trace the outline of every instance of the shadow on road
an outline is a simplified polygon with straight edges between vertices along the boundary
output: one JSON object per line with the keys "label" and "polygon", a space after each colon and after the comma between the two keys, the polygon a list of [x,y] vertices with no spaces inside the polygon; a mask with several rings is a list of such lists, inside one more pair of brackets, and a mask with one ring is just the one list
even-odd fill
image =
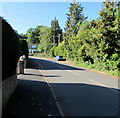
{"label": "shadow on road", "polygon": [[[73,116],[69,118],[74,118],[74,116],[78,116],[84,117],[85,116],[89,116],[92,118],[99,118],[100,115],[102,118],[107,116],[108,117],[117,118],[118,116],[119,110],[118,112],[119,104],[120,102],[118,101],[120,96],[117,91],[119,91],[117,89],[94,85],[90,84],[80,83],[71,83],[67,82],[69,83],[50,83],[55,93],[58,102],[65,116]],[[31,77],[36,78],[39,76],[42,78],[42,76],[41,75],[32,73],[29,73],[24,75],[27,79],[28,80],[18,79],[18,84],[16,89],[3,112],[3,118],[17,117],[21,118],[25,117],[34,118],[40,118],[43,116],[50,117],[54,118],[53,116],[57,116],[55,118],[59,118],[59,113],[53,97],[52,92],[49,87],[47,83],[42,81],[42,79],[37,81],[37,79],[33,81],[28,79]],[[37,71],[38,69],[37,65],[34,63],[30,64],[32,60],[29,60],[27,64],[27,68],[29,70],[28,68],[31,68]],[[66,69],[78,69],[73,67],[60,64],[59,65],[64,67]],[[49,68],[50,67],[52,66],[48,65],[48,66],[48,70],[51,69],[57,70],[62,68],[55,67],[53,68]],[[57,76],[51,75],[46,75],[46,77],[55,77]],[[47,63],[47,61],[41,60],[39,60],[44,62],[42,63]],[[81,69],[79,70],[83,70],[85,69]]]}
{"label": "shadow on road", "polygon": [[[103,116],[106,118],[105,116],[110,116],[108,117],[114,116],[117,118],[119,112],[120,102],[118,101],[120,97],[120,96],[117,91],[117,89],[109,88],[95,85],[80,83],[71,83],[67,82],[69,83],[51,83],[51,85],[55,91],[58,100],[63,109],[65,116],[99,116]],[[95,117],[98,118],[100,117]]]}
{"label": "shadow on road", "polygon": [[62,77],[58,75],[43,75],[45,76],[38,74],[25,73],[24,75],[36,76],[49,77]]}
{"label": "shadow on road", "polygon": [[28,58],[27,60],[26,67],[28,69],[35,69],[39,70],[38,64],[37,66],[36,63],[34,63],[32,59]]}
{"label": "shadow on road", "polygon": [[[40,68],[43,70],[80,70],[85,71],[85,69],[74,67],[62,64],[58,63],[52,61],[52,62],[48,60],[40,59],[33,58],[29,58],[28,61],[30,64],[32,61],[36,61],[40,63],[41,63],[41,66],[43,64],[44,66],[44,64],[48,66],[45,68]],[[38,69],[38,67],[34,68],[37,69]],[[29,67],[30,69],[30,66]]]}
{"label": "shadow on road", "polygon": [[[94,116],[94,118],[100,118],[97,116],[116,116],[116,117],[117,118],[118,112],[118,96],[117,92],[115,92],[105,87],[87,84],[75,83],[52,83],[50,84],[54,90],[54,91],[57,96],[57,100],[59,103],[66,117],[67,116],[90,116]],[[52,116],[58,116],[54,118],[60,118],[58,117],[59,115],[54,99],[46,82],[35,81],[27,80],[18,80],[18,85],[13,95],[9,101],[3,113],[3,118],[17,117],[21,118],[25,117],[36,118],[44,116],[49,116],[50,114],[53,118],[55,117]],[[112,118],[116,118],[114,117],[112,117]]]}
{"label": "shadow on road", "polygon": [[59,118],[59,113],[55,103],[54,99],[50,90],[46,82],[35,81],[27,80],[19,80],[18,78],[18,84],[16,89],[14,93],[10,99],[5,109],[4,108],[3,117],[1,118],[26,118],[24,117],[31,118],[41,118],[43,116],[58,116],[58,118]]}

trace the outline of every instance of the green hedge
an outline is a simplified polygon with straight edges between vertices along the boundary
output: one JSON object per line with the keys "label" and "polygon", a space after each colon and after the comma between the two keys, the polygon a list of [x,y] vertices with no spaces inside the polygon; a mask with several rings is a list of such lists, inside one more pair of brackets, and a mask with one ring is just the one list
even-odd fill
{"label": "green hedge", "polygon": [[16,73],[17,61],[18,63],[19,55],[19,50],[20,52],[19,45],[19,40],[18,36],[9,24],[3,19],[2,20],[2,80],[6,79],[7,78]]}
{"label": "green hedge", "polygon": [[28,57],[28,45],[26,40],[20,40],[20,56],[21,56],[25,55],[27,59]]}

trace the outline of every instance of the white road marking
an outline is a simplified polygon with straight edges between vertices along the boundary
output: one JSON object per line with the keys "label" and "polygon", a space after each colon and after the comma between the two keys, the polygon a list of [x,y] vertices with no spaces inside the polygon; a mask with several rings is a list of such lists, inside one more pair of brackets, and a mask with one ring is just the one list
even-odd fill
{"label": "white road marking", "polygon": [[[102,84],[91,79],[88,79],[94,83],[96,83],[98,85],[106,87],[106,85]],[[66,70],[69,71],[79,76],[81,75],[71,70]],[[115,90],[112,88],[107,88],[115,92],[120,93],[119,91]],[[59,65],[56,65],[60,67],[61,68],[65,68]]]}
{"label": "white road marking", "polygon": [[88,79],[91,81],[97,84],[98,85],[104,86],[105,88],[105,85],[99,83],[91,79]]}
{"label": "white road marking", "polygon": [[[71,70],[67,70],[66,68],[66,70],[71,72],[79,76],[81,76],[79,74]],[[57,65],[58,66],[61,68],[65,68],[63,66]]]}
{"label": "white road marking", "polygon": [[[90,81],[97,84],[98,85],[102,86],[107,87],[106,85],[99,83],[91,79],[89,79]],[[66,70],[69,71],[79,76],[81,75],[71,70]],[[107,88],[115,92],[120,93],[119,91],[115,90],[112,88]],[[56,65],[60,67],[61,68],[65,68],[59,65]]]}
{"label": "white road marking", "polygon": [[56,65],[60,67],[61,68],[65,68],[59,65]]}
{"label": "white road marking", "polygon": [[69,71],[79,76],[81,76],[79,74],[71,70],[67,70]]}
{"label": "white road marking", "polygon": [[60,116],[62,116],[64,118],[64,114],[57,100],[57,98],[53,89],[49,82],[46,78],[46,76],[45,78],[43,74],[41,69],[39,68],[42,67],[43,68],[42,64],[41,66],[37,61],[33,61],[36,62],[38,65],[40,73],[43,75],[43,77],[50,88],[52,92],[55,102],[57,106],[58,110],[60,114]]}
{"label": "white road marking", "polygon": [[[106,86],[103,84],[99,83],[91,79],[88,79],[91,81],[97,84],[98,85],[104,86],[104,87],[108,87],[110,86]],[[115,92],[120,93],[119,91],[112,88],[107,88]]]}
{"label": "white road marking", "polygon": [[[97,85],[104,86],[104,87],[108,87],[106,85],[99,83],[91,79],[89,79],[91,82],[96,83]],[[120,93],[119,91],[115,90],[113,88],[107,88],[115,92]],[[79,74],[71,70],[66,70],[71,72],[77,75],[80,76]],[[65,68],[63,66],[60,66],[60,65],[56,65],[59,66],[60,68]],[[41,65],[38,63],[38,65],[43,68]],[[41,69],[39,69],[42,74],[42,72]],[[63,116],[65,115],[62,112]],[[50,86],[49,82],[47,81]],[[54,98],[57,99],[57,98]],[[54,63],[55,64],[55,63]],[[45,77],[44,77],[45,78]],[[46,80],[46,79],[45,79]],[[59,106],[60,107],[60,106]],[[61,109],[61,108],[60,108]],[[60,112],[61,112],[61,111]]]}

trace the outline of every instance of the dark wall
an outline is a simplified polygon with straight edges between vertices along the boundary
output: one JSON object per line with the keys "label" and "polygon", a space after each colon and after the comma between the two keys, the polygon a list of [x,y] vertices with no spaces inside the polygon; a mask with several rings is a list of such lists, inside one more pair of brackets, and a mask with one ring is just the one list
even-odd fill
{"label": "dark wall", "polygon": [[2,20],[2,80],[3,80],[7,78],[16,73],[16,71],[17,63],[20,55],[19,51],[20,52],[19,40],[18,36],[9,24],[3,19]]}

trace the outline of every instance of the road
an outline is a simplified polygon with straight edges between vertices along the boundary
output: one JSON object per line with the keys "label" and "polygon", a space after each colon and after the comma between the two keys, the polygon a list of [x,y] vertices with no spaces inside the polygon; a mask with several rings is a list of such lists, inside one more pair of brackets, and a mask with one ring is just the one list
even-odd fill
{"label": "road", "polygon": [[58,108],[62,116],[118,116],[119,113],[118,108],[118,98],[120,94],[120,92],[118,88],[118,80],[114,78],[104,75],[97,73],[84,69],[75,67],[65,64],[65,62],[56,62],[52,60],[42,59],[36,58],[32,58],[39,66],[42,74],[45,80],[47,81],[53,92],[54,97],[55,97]]}

